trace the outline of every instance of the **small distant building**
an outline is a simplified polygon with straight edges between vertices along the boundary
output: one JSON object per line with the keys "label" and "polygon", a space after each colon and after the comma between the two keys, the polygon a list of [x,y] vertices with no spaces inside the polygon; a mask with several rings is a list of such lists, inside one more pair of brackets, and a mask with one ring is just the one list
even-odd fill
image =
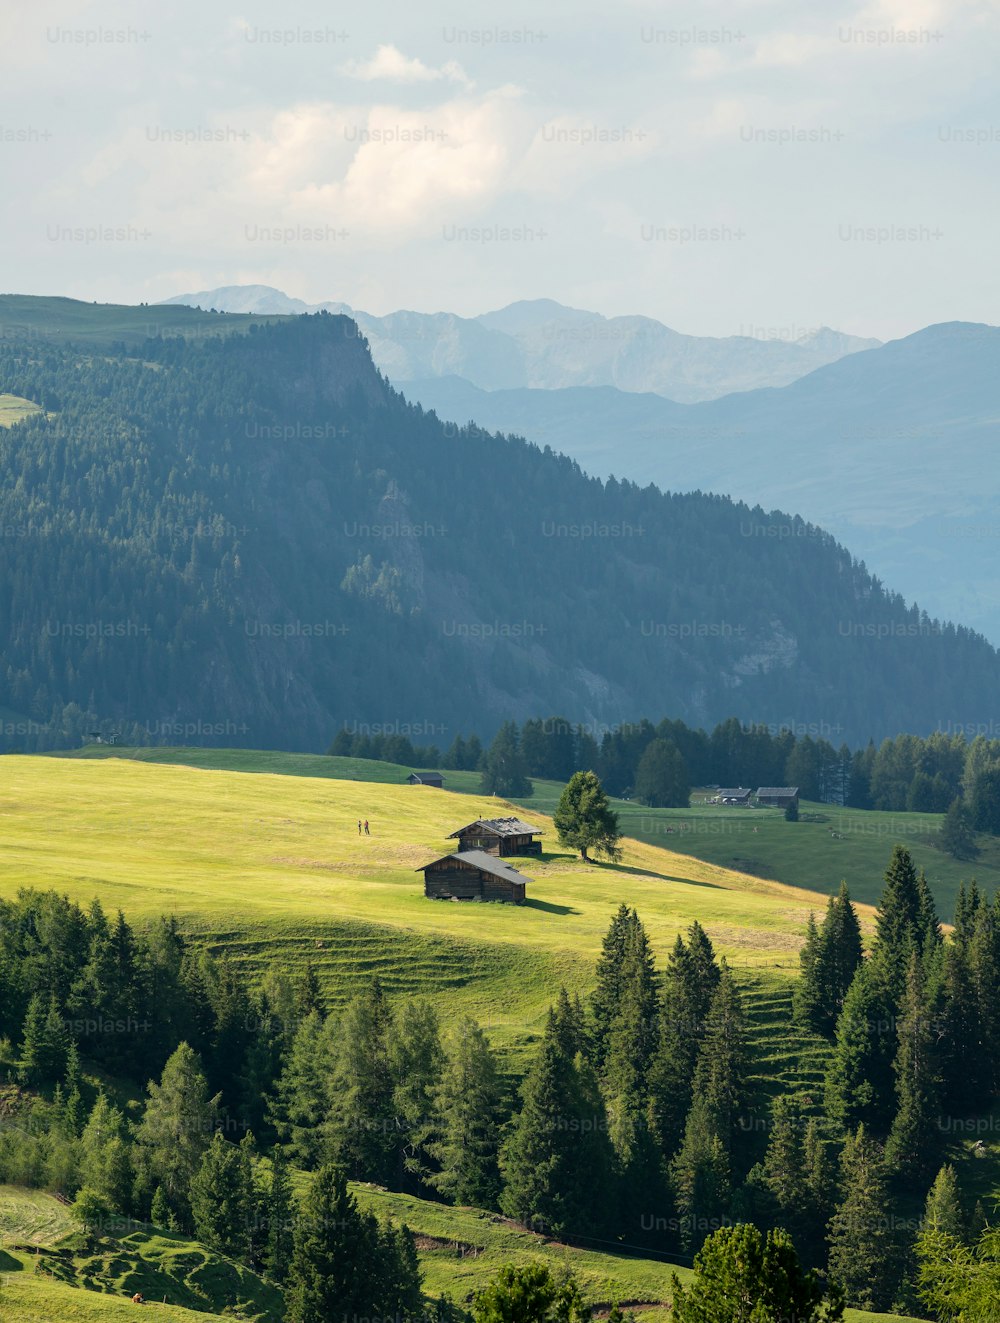
{"label": "small distant building", "polygon": [[720,788],[713,798],[713,802],[729,805],[750,806],[753,792],[751,788]]}
{"label": "small distant building", "polygon": [[443,788],[444,782],[444,777],[439,771],[415,771],[410,773],[407,779],[407,783],[413,785],[421,784],[437,788]]}
{"label": "small distant building", "polygon": [[477,820],[451,834],[448,839],[457,839],[459,852],[478,851],[502,857],[506,856],[530,854],[541,855],[541,843],[535,838],[543,834],[539,829],[515,817],[487,820]]}
{"label": "small distant building", "polygon": [[532,880],[495,856],[480,850],[469,849],[442,857],[417,870],[424,873],[426,897],[437,899],[481,901],[497,901],[522,905],[526,898],[524,885]]}
{"label": "small distant building", "polygon": [[798,805],[799,787],[760,787],[756,792],[756,800],[758,805],[785,808],[791,803]]}

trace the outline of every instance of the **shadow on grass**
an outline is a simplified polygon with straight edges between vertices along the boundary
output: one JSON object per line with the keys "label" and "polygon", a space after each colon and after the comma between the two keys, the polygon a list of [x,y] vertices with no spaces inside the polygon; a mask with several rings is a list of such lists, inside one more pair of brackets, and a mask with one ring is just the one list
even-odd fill
{"label": "shadow on grass", "polygon": [[546,912],[563,915],[577,914],[581,912],[569,906],[555,904],[532,898],[524,902],[526,908],[535,908]]}

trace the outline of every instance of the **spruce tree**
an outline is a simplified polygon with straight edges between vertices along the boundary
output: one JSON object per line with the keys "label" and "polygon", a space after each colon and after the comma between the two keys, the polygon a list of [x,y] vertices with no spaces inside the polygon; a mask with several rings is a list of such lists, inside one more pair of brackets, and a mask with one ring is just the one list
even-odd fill
{"label": "spruce tree", "polygon": [[703,1098],[714,1120],[719,1135],[730,1152],[741,1115],[746,1106],[749,1057],[745,1016],[741,997],[724,959],[720,964],[720,979],[707,1016],[705,1034],[698,1057],[693,1085],[695,1095]]}
{"label": "spruce tree", "polygon": [[675,1323],[831,1323],[843,1319],[843,1296],[837,1288],[827,1286],[815,1272],[803,1269],[790,1238],[780,1229],[763,1235],[756,1227],[745,1224],[717,1230],[705,1243],[694,1260],[695,1279],[685,1287],[674,1274],[671,1283],[672,1306],[671,1317]]}
{"label": "spruce tree", "polygon": [[846,1142],[841,1159],[843,1196],[830,1223],[829,1239],[830,1247],[829,1270],[831,1278],[845,1288],[848,1301],[857,1308],[884,1312],[892,1302],[899,1275],[899,1250],[887,1213],[890,1205],[882,1152],[861,1126]]}
{"label": "spruce tree", "polygon": [[333,1072],[336,1023],[333,1019],[325,1022],[320,1012],[314,1010],[307,1013],[297,1029],[275,1089],[270,1115],[277,1132],[295,1163],[306,1170],[314,1170],[321,1159],[323,1142],[321,1126],[330,1103],[330,1078]]}
{"label": "spruce tree", "polygon": [[606,1054],[611,1027],[621,996],[623,985],[626,942],[632,919],[632,910],[623,902],[614,916],[604,937],[595,972],[595,989],[591,997],[590,1006],[593,1023],[593,1050],[597,1065],[602,1065]]}
{"label": "spruce tree", "polygon": [[31,1086],[58,1081],[65,1075],[69,1048],[69,1037],[54,994],[47,998],[36,992],[29,1001],[22,1033],[21,1058],[19,1077],[24,1084]]}
{"label": "spruce tree", "polygon": [[922,1184],[937,1167],[942,1144],[939,1070],[936,1055],[936,1028],[933,1022],[933,1009],[929,1004],[923,967],[915,951],[912,956],[897,1030],[899,1047],[894,1065],[898,1106],[886,1146],[886,1162],[889,1169],[906,1185]]}
{"label": "spruce tree", "polygon": [[965,1234],[965,1224],[960,1202],[956,1174],[953,1166],[947,1164],[941,1167],[927,1196],[922,1232],[946,1235],[957,1242],[962,1242]]}
{"label": "spruce tree", "polygon": [[960,861],[968,861],[976,858],[979,853],[974,832],[971,823],[971,817],[961,798],[954,798],[946,813],[939,832],[940,848],[945,851],[953,858]]}
{"label": "spruce tree", "polygon": [[827,985],[825,1004],[824,1032],[832,1034],[855,974],[862,960],[862,941],[860,925],[846,882],[842,881],[837,896],[829,902],[822,933],[823,949],[821,964]]}
{"label": "spruce tree", "polygon": [[500,1206],[509,1216],[548,1233],[574,1232],[585,1235],[606,1217],[609,1192],[606,1187],[610,1168],[610,1148],[607,1137],[607,1122],[600,1094],[582,1056],[573,1061],[562,1046],[555,1017],[551,1011],[544,1038],[522,1085],[520,1110],[513,1122],[501,1152],[501,1170],[505,1181]]}
{"label": "spruce tree", "polygon": [[191,1182],[189,1196],[195,1237],[208,1247],[239,1260],[249,1262],[253,1205],[252,1173],[246,1153],[216,1132]]}
{"label": "spruce tree", "polygon": [[485,1034],[475,1021],[467,1017],[459,1022],[448,1043],[446,1064],[434,1096],[434,1107],[437,1118],[437,1137],[428,1147],[439,1169],[430,1176],[431,1184],[453,1203],[495,1209],[501,1192],[498,1161],[501,1125],[503,1118],[503,1087],[496,1060]]}
{"label": "spruce tree", "polygon": [[887,990],[885,977],[878,962],[869,959],[859,967],[852,982],[838,1023],[833,1054],[827,1071],[825,1088],[827,1114],[841,1129],[852,1130],[862,1123],[882,1137],[889,1132],[896,1109],[895,1082],[892,1064],[896,1052],[895,1006]]}
{"label": "spruce tree", "polygon": [[796,1020],[810,1028],[820,1031],[826,1019],[826,991],[823,981],[823,943],[814,913],[810,912],[807,922],[806,937],[800,953],[800,975],[793,992],[793,1009]]}
{"label": "spruce tree", "polygon": [[480,794],[506,799],[526,797],[532,795],[532,786],[520,746],[520,736],[516,723],[510,721],[502,725],[484,757],[480,783]]}
{"label": "spruce tree", "polygon": [[294,1227],[292,1256],[286,1291],[286,1323],[328,1323],[332,1319],[369,1316],[379,1311],[373,1305],[373,1277],[376,1271],[374,1238],[366,1221],[359,1212],[354,1197],[349,1193],[344,1172],[329,1165],[320,1168],[310,1183]]}
{"label": "spruce tree", "polygon": [[409,1188],[415,1193],[424,1192],[431,1172],[431,1157],[428,1147],[433,1139],[436,1121],[433,1097],[440,1080],[444,1064],[437,1012],[430,1001],[407,1001],[391,1029],[389,1041],[389,1055],[393,1084],[393,1103],[396,1119],[395,1185],[400,1189]]}
{"label": "spruce tree", "polygon": [[379,980],[375,978],[365,992],[349,1003],[337,1027],[336,1056],[330,1087],[330,1107],[326,1128],[327,1152],[337,1165],[344,1168],[352,1178],[392,1185],[397,1172],[395,1088],[390,1050],[390,1035],[393,1024],[392,1013]]}
{"label": "spruce tree", "polygon": [[284,1283],[289,1271],[292,1253],[294,1217],[294,1197],[290,1174],[282,1145],[276,1145],[271,1156],[271,1178],[267,1212],[267,1239],[264,1262],[267,1275],[280,1284]]}
{"label": "spruce tree", "polygon": [[911,950],[922,950],[927,918],[924,899],[910,852],[903,845],[896,845],[884,875],[884,884],[876,917],[876,939],[873,954],[880,958],[886,971],[888,989],[895,1004],[902,1000]]}
{"label": "spruce tree", "polygon": [[143,1117],[136,1131],[136,1153],[140,1171],[149,1190],[161,1185],[171,1207],[186,1221],[188,1213],[191,1182],[212,1139],[219,1113],[220,1096],[210,1096],[200,1059],[187,1043],[182,1043],[165,1064],[160,1083],[150,1082]]}
{"label": "spruce tree", "polygon": [[670,1178],[679,1219],[680,1240],[686,1252],[691,1253],[698,1249],[708,1233],[722,1226],[727,1216],[732,1194],[732,1175],[728,1144],[720,1132],[718,1116],[703,1094],[696,1093],[686,1120],[682,1143],[670,1166]]}

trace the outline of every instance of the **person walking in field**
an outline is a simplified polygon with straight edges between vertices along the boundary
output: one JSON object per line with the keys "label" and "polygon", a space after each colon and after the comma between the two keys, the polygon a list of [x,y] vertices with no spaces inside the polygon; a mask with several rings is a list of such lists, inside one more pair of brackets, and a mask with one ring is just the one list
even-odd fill
{"label": "person walking in field", "polygon": [[364,835],[370,835],[369,824],[368,820],[364,820]]}
{"label": "person walking in field", "polygon": [[359,818],[358,823],[358,834],[361,835],[362,833],[362,822]]}

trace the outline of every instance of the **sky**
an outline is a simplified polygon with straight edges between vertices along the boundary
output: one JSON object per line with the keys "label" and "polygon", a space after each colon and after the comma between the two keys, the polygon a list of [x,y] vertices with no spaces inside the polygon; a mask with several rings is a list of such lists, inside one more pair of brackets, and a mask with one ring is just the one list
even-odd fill
{"label": "sky", "polygon": [[0,290],[133,303],[229,284],[266,283],[310,302],[336,299],[377,315],[403,308],[473,315],[523,298],[547,298],[610,315],[645,314],[691,335],[751,334],[793,339],[822,325],[886,340],[942,320],[996,321],[1000,278],[1000,89],[997,82],[1000,0],[874,0],[806,5],[788,0],[732,0],[728,4],[569,0],[540,3],[312,3],[109,2],[8,0],[0,9],[4,75],[0,96]]}

